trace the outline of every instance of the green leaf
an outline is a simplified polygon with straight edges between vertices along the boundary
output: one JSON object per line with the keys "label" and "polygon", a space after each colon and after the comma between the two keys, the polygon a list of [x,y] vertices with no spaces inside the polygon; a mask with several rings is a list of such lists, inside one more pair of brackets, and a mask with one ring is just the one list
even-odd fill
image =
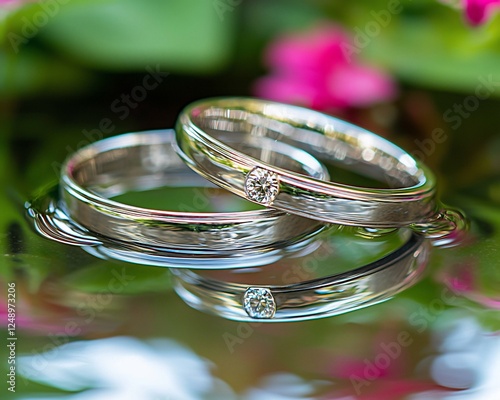
{"label": "green leaf", "polygon": [[165,292],[169,291],[171,287],[169,270],[164,268],[158,268],[107,261],[98,261],[90,265],[79,269],[69,274],[64,277],[64,283],[72,288],[86,292],[107,292],[112,290],[113,285],[119,284],[119,288],[118,292],[121,294],[130,294],[148,292]]}
{"label": "green leaf", "polygon": [[475,30],[469,27],[459,18],[439,18],[435,16],[426,18],[415,18],[403,17],[398,20],[394,19],[390,25],[381,29],[380,35],[366,41],[366,47],[357,50],[360,55],[388,69],[400,78],[413,84],[422,85],[442,90],[452,90],[472,93],[486,81],[495,82],[487,86],[489,96],[500,97],[500,36],[497,30],[488,26]]}
{"label": "green leaf", "polygon": [[80,62],[89,66],[113,70],[142,70],[146,66],[159,65],[169,71],[210,72],[223,66],[228,58],[234,36],[232,32],[237,7],[225,1],[220,2],[209,0],[145,0],[140,2],[133,0],[112,0],[105,2],[90,2],[65,5],[50,21],[41,33],[42,40]]}
{"label": "green leaf", "polygon": [[0,99],[10,98],[35,94],[43,91],[45,95],[50,94],[74,94],[87,88],[91,79],[90,75],[77,67],[53,58],[46,54],[33,48],[27,48],[17,54],[12,53],[0,52]]}

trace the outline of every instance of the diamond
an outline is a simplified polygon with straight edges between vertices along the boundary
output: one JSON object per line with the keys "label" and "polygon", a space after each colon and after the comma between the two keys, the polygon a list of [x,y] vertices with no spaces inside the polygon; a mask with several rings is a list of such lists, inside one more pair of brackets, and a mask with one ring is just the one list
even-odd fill
{"label": "diamond", "polygon": [[270,290],[266,288],[248,288],[245,293],[243,298],[243,302],[244,308],[248,315],[253,318],[264,319],[268,319],[273,318],[276,311],[276,305],[275,300]]}
{"label": "diamond", "polygon": [[261,204],[270,205],[275,199],[279,192],[279,179],[277,174],[262,168],[257,167],[250,171],[246,177],[244,186],[246,195],[249,199]]}

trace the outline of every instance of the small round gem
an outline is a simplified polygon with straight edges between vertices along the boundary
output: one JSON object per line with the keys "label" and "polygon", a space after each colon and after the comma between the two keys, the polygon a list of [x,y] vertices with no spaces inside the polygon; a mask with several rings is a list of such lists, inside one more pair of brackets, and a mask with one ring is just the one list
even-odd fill
{"label": "small round gem", "polygon": [[245,193],[250,200],[266,205],[270,205],[275,199],[279,192],[279,179],[276,173],[267,170],[259,167],[257,167],[248,173],[245,182]]}
{"label": "small round gem", "polygon": [[243,302],[244,308],[248,315],[253,318],[264,319],[268,319],[273,318],[276,311],[276,305],[275,300],[270,290],[266,288],[248,288],[244,295]]}

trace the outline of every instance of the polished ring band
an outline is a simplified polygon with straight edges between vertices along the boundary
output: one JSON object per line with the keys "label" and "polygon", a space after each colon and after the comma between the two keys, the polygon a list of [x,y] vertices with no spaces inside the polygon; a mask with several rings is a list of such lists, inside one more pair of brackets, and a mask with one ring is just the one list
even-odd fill
{"label": "polished ring band", "polygon": [[[246,250],[263,252],[281,246],[285,243],[296,242],[321,230],[322,223],[270,209],[236,212],[218,212],[214,213],[169,211],[137,207],[115,201],[112,197],[134,190],[144,190],[167,186],[205,187],[211,184],[186,167],[173,148],[174,130],[164,130],[120,135],[99,141],[77,151],[64,163],[60,177],[61,208],[71,219],[93,233],[105,238],[140,246],[180,253],[184,252],[194,256],[202,254],[227,254],[244,256]],[[323,165],[303,151],[282,143],[273,143],[264,138],[238,137],[233,146],[258,154],[263,152],[275,162],[306,174],[320,178],[328,175]]]}
{"label": "polished ring band", "polygon": [[[406,231],[406,239],[398,249],[370,264],[342,273],[326,277],[288,285],[276,285],[246,284],[222,281],[208,278],[188,269],[172,269],[176,292],[186,303],[196,309],[237,321],[290,322],[327,317],[348,312],[384,301],[415,283],[425,269],[429,254],[429,242],[420,235]],[[315,258],[315,252],[305,257]]]}
{"label": "polished ring band", "polygon": [[[199,101],[186,107],[179,117],[176,128],[179,153],[189,166],[212,182],[246,199],[287,212],[331,223],[376,228],[415,226],[441,216],[436,198],[435,179],[431,171],[406,152],[380,136],[341,120],[318,112],[299,107],[250,98],[223,98]],[[386,189],[365,188],[336,183],[309,177],[278,167],[264,158],[258,159],[235,149],[226,139],[232,136],[244,136],[265,137],[303,149],[321,161],[333,163],[388,184],[392,188]]]}

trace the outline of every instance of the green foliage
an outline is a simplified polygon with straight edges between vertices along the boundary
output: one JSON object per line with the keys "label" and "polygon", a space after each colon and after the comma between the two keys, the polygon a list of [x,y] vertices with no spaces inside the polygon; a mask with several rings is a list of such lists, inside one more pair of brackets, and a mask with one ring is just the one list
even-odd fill
{"label": "green foliage", "polygon": [[143,70],[145,66],[159,64],[171,71],[182,71],[202,73],[209,72],[221,67],[228,59],[230,46],[232,42],[233,15],[231,11],[224,12],[222,21],[212,1],[202,0],[189,1],[181,0],[148,0],[139,2],[132,0],[117,0],[64,6],[43,30],[41,40],[82,64],[103,69],[122,70]]}
{"label": "green foliage", "polygon": [[[488,27],[481,28],[475,31],[465,25],[458,19],[452,20],[448,18],[443,21],[437,18],[432,19],[416,18],[407,19],[403,17],[389,26],[378,37],[374,38],[366,48],[366,52],[361,51],[361,55],[365,56],[372,61],[387,68],[400,78],[413,84],[425,86],[443,90],[453,90],[465,92],[473,92],[481,83],[480,78],[489,78],[500,84],[500,38],[499,31]],[[497,84],[492,94],[496,97],[500,96],[500,90]]]}
{"label": "green foliage", "polygon": [[[423,382],[442,339],[462,339],[471,332],[445,331],[454,322],[469,319],[481,326],[481,334],[473,338],[487,353],[488,333],[500,330],[500,318],[498,310],[500,221],[499,136],[497,88],[470,115],[462,116],[454,126],[444,115],[474,93],[482,77],[500,83],[500,16],[480,28],[470,28],[461,13],[435,0],[401,0],[401,11],[391,14],[390,21],[381,25],[376,16],[388,8],[389,0],[370,0],[358,2],[311,0],[69,0],[50,12],[46,7],[59,0],[30,3],[0,18],[0,120],[0,282],[17,282],[19,357],[53,348],[64,323],[78,320],[86,329],[79,335],[84,339],[116,335],[164,337],[181,342],[215,364],[218,375],[241,393],[251,393],[252,387],[269,372],[284,371],[332,383],[345,398],[352,390],[352,381],[335,375],[333,366],[338,362],[347,368],[381,356],[381,344],[395,341],[401,331],[409,331],[414,344],[404,349],[391,366],[367,388],[366,397],[376,385],[394,382],[401,387],[412,378]],[[174,295],[168,269],[97,259],[79,248],[52,242],[36,234],[26,221],[23,205],[31,191],[57,179],[57,168],[68,154],[100,137],[82,133],[100,126],[99,118],[111,118],[117,127],[107,134],[166,126],[167,121],[173,121],[183,103],[196,96],[245,91],[262,72],[262,55],[269,42],[282,33],[296,32],[323,21],[340,24],[353,36],[354,57],[387,70],[403,84],[400,101],[386,107],[395,117],[386,124],[387,131],[400,130],[410,146],[437,127],[447,128],[448,142],[432,147],[443,161],[435,170],[448,204],[463,208],[473,222],[475,240],[453,249],[435,249],[423,280],[385,303],[327,319],[287,324],[238,323],[193,310]],[[283,268],[294,267],[293,273],[313,270],[318,277],[348,271],[393,251],[402,241],[394,233],[370,239],[353,236],[354,228],[343,228],[331,234],[333,253],[315,263],[301,263],[299,258],[283,261]],[[124,194],[116,200],[144,207],[198,211],[257,209],[257,205],[211,191],[206,199],[190,186]],[[143,104],[129,106],[130,118],[121,118],[109,106],[139,84],[147,66],[174,73],[165,88],[149,93]],[[45,386],[17,376],[19,396],[56,398],[53,382]],[[450,278],[464,279],[459,268],[472,265],[472,289],[451,294]],[[331,174],[337,180],[372,186],[370,181],[334,169]],[[112,293],[120,300],[109,304],[95,300]],[[111,285],[118,273],[127,282],[113,291]],[[470,366],[469,370],[482,378],[485,368]],[[474,347],[464,343],[459,352],[476,351]],[[361,110],[374,118],[377,109]],[[338,398],[336,394],[321,394],[322,398]],[[231,334],[233,349],[224,341]],[[423,94],[417,103],[407,100]],[[81,363],[79,353],[70,362]],[[48,326],[29,325],[41,321]],[[271,275],[282,271],[270,268]],[[378,23],[378,32],[370,31]]]}
{"label": "green foliage", "polygon": [[98,261],[64,276],[62,284],[73,290],[78,290],[87,293],[106,293],[110,291],[110,282],[116,281],[116,276],[122,275],[127,277],[127,281],[125,285],[120,286],[119,294],[129,294],[163,292],[170,290],[170,277],[169,270],[165,268],[155,268],[138,265],[129,264],[106,261]]}
{"label": "green foliage", "polygon": [[17,54],[10,52],[0,52],[0,99],[8,99],[14,97],[27,97],[37,93],[43,92],[47,95],[55,94],[60,95],[77,94],[87,86],[92,80],[92,76],[77,66],[68,63],[57,58],[52,57],[41,51],[35,48],[28,48]]}

